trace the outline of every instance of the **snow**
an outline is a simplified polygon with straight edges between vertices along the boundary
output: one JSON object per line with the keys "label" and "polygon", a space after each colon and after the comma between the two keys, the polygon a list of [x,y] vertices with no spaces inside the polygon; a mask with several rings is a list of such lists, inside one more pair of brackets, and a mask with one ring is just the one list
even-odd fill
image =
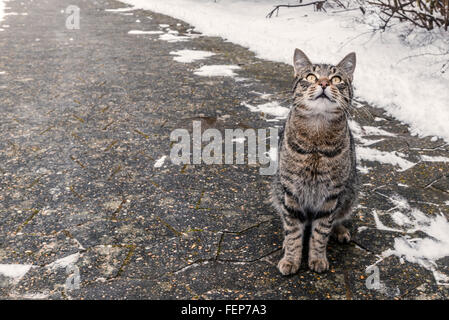
{"label": "snow", "polygon": [[23,299],[40,300],[46,299],[51,295],[47,292],[26,293],[20,294],[13,292],[9,294],[9,297],[16,299],[20,299],[23,300]]}
{"label": "snow", "polygon": [[449,162],[449,158],[448,157],[438,156],[433,156],[421,155],[421,157],[422,161],[429,162],[440,162],[447,163]]}
{"label": "snow", "polygon": [[154,165],[155,168],[159,168],[162,167],[163,163],[164,165],[165,159],[168,157],[165,155],[160,158],[161,159],[156,160],[155,164]]}
{"label": "snow", "polygon": [[377,127],[369,126],[363,126],[363,130],[365,133],[365,135],[374,136],[374,135],[383,136],[395,137],[396,135],[396,134],[388,132],[384,130]]}
{"label": "snow", "polygon": [[127,33],[129,34],[138,35],[143,35],[148,34],[152,35],[157,34],[163,34],[164,32],[159,30],[157,31],[149,31],[135,30],[131,30]]}
{"label": "snow", "polygon": [[294,48],[299,47],[315,62],[338,63],[348,52],[355,51],[357,55],[357,65],[354,78],[355,94],[371,104],[383,108],[392,116],[411,125],[411,131],[422,136],[426,135],[437,136],[449,141],[449,110],[448,106],[449,96],[449,72],[444,72],[443,64],[447,61],[449,56],[447,52],[449,37],[441,30],[435,30],[431,33],[416,29],[407,33],[403,24],[397,24],[384,32],[373,32],[373,24],[379,24],[379,19],[374,14],[369,12],[364,16],[357,10],[339,13],[313,12],[313,6],[291,9],[282,8],[278,16],[267,20],[266,15],[273,8],[274,2],[270,0],[121,0],[123,2],[140,8],[154,11],[181,19],[195,26],[196,30],[208,36],[219,36],[233,42],[249,48],[261,58],[291,64]]}
{"label": "snow", "polygon": [[386,231],[397,232],[401,232],[401,230],[399,229],[390,228],[390,227],[384,225],[381,221],[378,215],[377,211],[373,210],[372,214],[375,221],[376,227],[379,230]]}
{"label": "snow", "polygon": [[262,93],[255,91],[251,91],[249,92],[257,95],[261,97],[260,98],[267,100],[271,98],[270,97],[272,96],[272,94],[266,93]]}
{"label": "snow", "polygon": [[[427,215],[418,209],[411,207],[406,199],[396,194],[389,196],[378,193],[387,199],[394,207],[384,212],[383,215],[389,215],[396,226],[396,228],[385,226],[382,222],[376,210],[373,211],[373,215],[377,229],[383,231],[398,232],[403,235],[395,238],[393,247],[382,252],[379,262],[388,257],[393,255],[412,263],[416,263],[431,271],[438,285],[449,285],[449,277],[439,271],[437,261],[445,257],[449,256],[449,223],[446,217],[442,213],[434,215]],[[409,236],[416,233],[421,237],[413,237]]]}
{"label": "snow", "polygon": [[[421,231],[428,237],[419,238],[401,237],[394,239],[394,248],[386,250],[382,255],[385,256],[395,255],[401,257],[410,262],[419,264],[425,268],[435,272],[437,266],[436,261],[449,255],[449,224],[445,216],[441,214],[434,217],[429,217],[417,209],[412,209],[412,211],[408,212],[408,216],[400,217],[396,214],[395,221],[403,225],[407,225],[410,227],[404,231],[410,233]],[[437,271],[438,278],[436,277],[438,283],[449,285],[449,282],[443,283],[444,277]]]}
{"label": "snow", "polygon": [[382,151],[372,148],[363,147],[357,146],[356,151],[357,160],[360,161],[364,160],[367,161],[375,161],[386,164],[390,164],[394,166],[398,166],[400,169],[397,171],[404,171],[412,167],[416,164],[409,161],[399,156],[397,152],[392,152]]}
{"label": "snow", "polygon": [[194,71],[194,74],[201,76],[210,77],[222,76],[225,77],[233,77],[237,75],[234,71],[235,70],[241,69],[239,66],[235,65],[205,65],[207,66],[203,66],[198,69]]}
{"label": "snow", "polygon": [[125,8],[109,9],[105,9],[106,12],[116,12],[120,13],[123,12],[127,12],[136,10],[136,8],[131,7],[127,7]]}
{"label": "snow", "polygon": [[174,34],[170,33],[165,33],[159,36],[159,40],[163,40],[169,42],[179,42],[188,41],[192,38],[188,36],[178,36]]}
{"label": "snow", "polygon": [[176,57],[172,58],[176,61],[184,63],[189,63],[193,62],[197,60],[201,60],[212,56],[215,54],[213,53],[208,51],[196,50],[192,50],[184,49],[186,50],[182,50],[174,51],[170,52],[171,55],[175,55]]}
{"label": "snow", "polygon": [[285,119],[291,109],[281,106],[278,102],[274,101],[255,106],[245,102],[241,104],[246,107],[252,112],[262,112],[269,115],[274,116],[279,120],[281,119]]}
{"label": "snow", "polygon": [[70,265],[75,264],[78,260],[80,256],[80,253],[78,252],[76,253],[59,259],[50,264],[46,265],[47,268],[52,269],[64,268]]}
{"label": "snow", "polygon": [[13,281],[17,283],[30,269],[33,265],[25,264],[0,264],[0,275],[13,279]]}
{"label": "snow", "polygon": [[232,142],[243,143],[246,141],[246,137],[239,137],[241,138],[236,138],[232,139]]}
{"label": "snow", "polygon": [[270,148],[268,152],[266,154],[270,159],[273,162],[277,162],[278,160],[278,148],[274,147],[272,148]]}
{"label": "snow", "polygon": [[4,2],[0,0],[0,21],[2,21],[4,16],[4,10],[5,6]]}

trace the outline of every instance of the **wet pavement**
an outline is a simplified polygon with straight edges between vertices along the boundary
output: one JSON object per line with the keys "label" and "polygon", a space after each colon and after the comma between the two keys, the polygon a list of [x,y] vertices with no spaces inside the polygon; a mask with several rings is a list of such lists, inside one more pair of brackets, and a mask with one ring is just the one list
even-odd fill
{"label": "wet pavement", "polygon": [[[358,147],[378,150],[381,155],[394,153],[403,163],[388,163],[387,158],[359,159],[362,186],[359,204],[349,225],[353,238],[350,244],[341,245],[331,241],[328,250],[330,270],[322,275],[309,271],[304,261],[298,274],[284,278],[275,267],[281,255],[282,231],[280,222],[268,200],[271,176],[259,175],[260,165],[176,165],[170,162],[171,132],[182,127],[191,130],[193,121],[200,121],[203,129],[262,129],[282,124],[263,112],[251,112],[243,103],[255,106],[274,101],[288,107],[293,67],[259,59],[247,49],[220,38],[202,36],[182,21],[148,11],[105,11],[127,6],[116,1],[38,0],[7,1],[6,15],[0,34],[0,127],[0,299],[390,299],[448,299],[448,286],[437,284],[435,273],[449,276],[449,258],[445,257],[426,267],[394,255],[382,256],[401,236],[423,237],[423,231],[407,232],[389,214],[396,210],[406,213],[413,208],[420,210],[430,221],[438,215],[449,216],[449,145],[442,140],[412,136],[407,126],[391,118],[381,109],[371,107],[358,98],[353,114],[356,125],[365,130],[358,135]],[[237,65],[236,77],[203,77],[193,72],[203,65]],[[212,57],[190,63],[179,63],[170,52],[184,49],[204,50],[216,53]],[[65,10],[70,4],[80,7],[80,29],[67,30]],[[369,286],[370,266],[377,267],[380,284],[374,288]],[[154,34],[127,34],[131,30],[162,31]],[[181,41],[166,41],[161,35],[182,36]],[[168,156],[160,167],[162,156]]]}

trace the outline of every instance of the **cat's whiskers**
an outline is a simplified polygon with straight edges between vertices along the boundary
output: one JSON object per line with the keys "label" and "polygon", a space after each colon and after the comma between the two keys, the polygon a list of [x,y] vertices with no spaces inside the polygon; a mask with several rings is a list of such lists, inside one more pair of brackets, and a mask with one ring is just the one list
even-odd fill
{"label": "cat's whiskers", "polygon": [[[357,109],[359,109],[365,112],[365,114],[369,116],[369,118],[374,119],[374,118],[370,111],[365,107],[361,105],[359,108],[353,107],[355,106],[351,103],[345,103],[349,108],[349,109],[354,111],[356,113],[360,115],[361,115],[360,111]],[[353,99],[346,95],[340,92],[340,94],[342,97],[347,99],[352,102]]]}

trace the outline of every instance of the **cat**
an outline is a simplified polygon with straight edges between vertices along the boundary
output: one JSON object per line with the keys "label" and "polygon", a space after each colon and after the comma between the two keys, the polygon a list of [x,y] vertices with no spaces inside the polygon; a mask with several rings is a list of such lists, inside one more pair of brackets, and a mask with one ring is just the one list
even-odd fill
{"label": "cat", "polygon": [[352,82],[357,57],[353,52],[344,57],[336,66],[325,64],[312,64],[307,56],[297,48],[294,53],[294,74],[293,103],[279,138],[279,166],[272,185],[271,200],[282,221],[284,230],[283,255],[277,266],[282,275],[295,274],[300,268],[305,227],[310,225],[310,236],[308,258],[308,267],[318,273],[328,270],[329,264],[326,255],[326,248],[331,233],[341,243],[350,242],[350,232],[341,222],[349,217],[357,197],[358,182],[354,141],[347,121],[353,95]]}

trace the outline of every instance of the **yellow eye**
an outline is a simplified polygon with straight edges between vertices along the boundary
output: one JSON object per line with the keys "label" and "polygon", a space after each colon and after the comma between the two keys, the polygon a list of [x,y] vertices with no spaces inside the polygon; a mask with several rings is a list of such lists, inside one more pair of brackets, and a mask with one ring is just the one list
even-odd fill
{"label": "yellow eye", "polygon": [[342,79],[340,77],[336,76],[331,79],[332,84],[336,85],[337,84],[341,83]]}
{"label": "yellow eye", "polygon": [[306,80],[310,82],[314,82],[318,79],[317,78],[315,75],[311,74],[308,74],[310,75],[307,75]]}

